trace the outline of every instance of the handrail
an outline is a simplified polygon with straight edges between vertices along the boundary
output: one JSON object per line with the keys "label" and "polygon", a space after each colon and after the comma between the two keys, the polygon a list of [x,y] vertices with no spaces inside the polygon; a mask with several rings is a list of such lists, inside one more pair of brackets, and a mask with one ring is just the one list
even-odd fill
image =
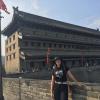
{"label": "handrail", "polygon": [[100,86],[100,83],[95,83],[83,82],[75,82],[67,81],[67,84],[70,85],[79,85],[77,84],[88,86]]}

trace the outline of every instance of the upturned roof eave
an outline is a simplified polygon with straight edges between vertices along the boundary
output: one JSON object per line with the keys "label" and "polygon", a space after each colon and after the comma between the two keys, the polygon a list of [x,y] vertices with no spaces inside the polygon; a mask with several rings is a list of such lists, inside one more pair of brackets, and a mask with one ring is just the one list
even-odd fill
{"label": "upturned roof eave", "polygon": [[[12,21],[6,26],[8,27],[6,27],[2,30],[2,34],[6,36],[10,36],[9,35],[14,25],[15,21],[15,14],[13,14]],[[9,31],[10,31],[10,32],[9,33]]]}
{"label": "upturned roof eave", "polygon": [[[8,36],[11,34],[11,29],[13,32],[13,27],[15,24],[19,19],[22,20],[27,21],[32,23],[33,22],[34,23],[46,25],[54,27],[61,28],[68,30],[71,30],[79,32],[86,34],[93,35],[97,35],[98,36],[99,35],[100,37],[100,31],[95,30],[90,28],[83,27],[76,25],[71,24],[59,21],[47,18],[36,15],[31,14],[20,11],[19,12],[17,8],[17,10],[15,9],[14,8],[14,12],[12,20],[8,26],[2,31],[2,34]],[[40,20],[37,20],[38,19]]]}

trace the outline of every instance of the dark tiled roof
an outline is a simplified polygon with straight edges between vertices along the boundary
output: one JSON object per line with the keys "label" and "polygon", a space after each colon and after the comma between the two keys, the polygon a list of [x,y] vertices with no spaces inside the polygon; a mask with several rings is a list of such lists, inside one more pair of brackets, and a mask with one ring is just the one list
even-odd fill
{"label": "dark tiled roof", "polygon": [[76,25],[71,24],[59,21],[47,18],[32,14],[27,13],[25,12],[19,11],[14,9],[14,11],[13,18],[11,22],[2,32],[2,34],[9,36],[8,35],[12,32],[17,29],[18,29],[18,28],[17,24],[18,20],[23,21],[34,23],[36,23],[50,26],[54,27],[58,27],[59,28],[71,30],[76,31],[78,31],[86,34],[87,32],[87,34],[100,35],[100,31],[84,27],[83,27]]}

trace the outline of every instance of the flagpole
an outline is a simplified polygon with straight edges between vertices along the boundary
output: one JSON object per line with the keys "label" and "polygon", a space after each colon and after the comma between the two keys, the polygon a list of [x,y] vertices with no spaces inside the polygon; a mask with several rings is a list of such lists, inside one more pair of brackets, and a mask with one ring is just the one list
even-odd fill
{"label": "flagpole", "polygon": [[2,61],[1,48],[1,18],[2,20],[1,12],[1,8],[0,11],[0,100],[4,100],[3,91],[2,78]]}

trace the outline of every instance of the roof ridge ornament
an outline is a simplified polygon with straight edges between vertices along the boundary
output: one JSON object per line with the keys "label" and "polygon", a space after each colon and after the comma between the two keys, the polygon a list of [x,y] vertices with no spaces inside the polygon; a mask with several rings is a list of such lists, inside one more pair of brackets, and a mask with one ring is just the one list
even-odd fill
{"label": "roof ridge ornament", "polygon": [[19,12],[18,7],[19,6],[16,7],[13,6],[14,13],[17,14],[18,14],[18,10]]}

